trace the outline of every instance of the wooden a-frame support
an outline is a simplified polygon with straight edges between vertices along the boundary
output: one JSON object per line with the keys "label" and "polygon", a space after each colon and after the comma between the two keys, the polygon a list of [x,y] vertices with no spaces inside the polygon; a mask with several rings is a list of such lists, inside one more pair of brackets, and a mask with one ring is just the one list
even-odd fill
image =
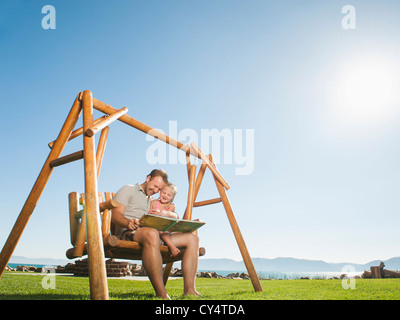
{"label": "wooden a-frame support", "polygon": [[[90,292],[92,300],[105,300],[109,298],[108,291],[104,251],[100,221],[97,183],[108,134],[109,124],[116,120],[123,122],[137,129],[180,149],[186,153],[189,188],[187,207],[183,219],[191,219],[193,207],[207,205],[222,202],[255,291],[262,291],[262,288],[244,240],[236,220],[228,198],[226,192],[230,187],[218,171],[210,155],[206,157],[194,143],[189,146],[178,141],[127,115],[127,107],[118,110],[94,98],[90,91],[86,90],[78,94],[56,140],[48,144],[51,150],[0,254],[0,278],[3,273],[47,183],[54,168],[63,164],[84,158],[85,204],[85,214],[82,218],[82,223],[86,228],[86,239],[80,239],[84,243],[87,239],[88,249]],[[206,168],[210,169],[213,175],[220,198],[197,202],[196,199]],[[68,141],[83,134],[83,150],[60,158],[60,156]],[[196,166],[190,164],[190,155],[201,159],[202,163],[196,179]],[[103,112],[106,116],[93,121],[93,109]],[[73,131],[79,117],[83,112],[83,127]],[[165,268],[164,282],[166,282],[173,263],[168,263]],[[95,134],[101,131],[97,152],[95,150]]]}

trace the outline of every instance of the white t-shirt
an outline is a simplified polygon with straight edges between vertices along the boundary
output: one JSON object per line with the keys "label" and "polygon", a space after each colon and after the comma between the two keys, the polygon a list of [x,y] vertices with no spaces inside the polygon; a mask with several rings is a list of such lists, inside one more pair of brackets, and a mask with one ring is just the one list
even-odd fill
{"label": "white t-shirt", "polygon": [[[126,209],[125,208],[124,216],[129,219],[139,219],[145,214],[149,212],[150,208],[150,202],[154,199],[151,197],[146,195],[144,191],[141,186],[138,182],[136,185],[125,185],[116,193],[115,200],[121,204],[125,205]],[[116,236],[121,237],[126,228],[122,228],[116,225]]]}

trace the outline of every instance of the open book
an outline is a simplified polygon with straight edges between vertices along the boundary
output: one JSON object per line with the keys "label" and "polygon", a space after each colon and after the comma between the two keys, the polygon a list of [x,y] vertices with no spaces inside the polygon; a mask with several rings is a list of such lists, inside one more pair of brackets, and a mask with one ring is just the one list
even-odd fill
{"label": "open book", "polygon": [[155,228],[160,231],[179,232],[191,232],[199,228],[205,224],[205,221],[182,220],[156,215],[150,214],[146,214],[139,220],[140,226]]}

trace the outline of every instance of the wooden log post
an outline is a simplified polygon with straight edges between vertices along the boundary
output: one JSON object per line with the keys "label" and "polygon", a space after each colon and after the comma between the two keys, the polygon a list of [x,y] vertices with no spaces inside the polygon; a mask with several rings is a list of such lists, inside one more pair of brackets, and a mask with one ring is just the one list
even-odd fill
{"label": "wooden log post", "polygon": [[[229,221],[236,240],[244,262],[248,272],[255,291],[262,291],[262,287],[247,248],[243,237],[240,230],[232,209],[227,195],[225,190],[222,184],[218,178],[213,173],[215,182],[222,201]],[[211,155],[209,155],[210,163],[215,166]]]}
{"label": "wooden log post", "polygon": [[69,201],[69,208],[70,228],[70,237],[71,243],[74,247],[75,246],[77,239],[79,228],[79,221],[76,217],[76,215],[79,211],[79,194],[76,192],[72,192],[68,195]]}
{"label": "wooden log post", "polygon": [[207,165],[203,162],[200,168],[195,182],[194,201],[196,201],[198,193],[199,193],[200,188],[205,172]]}
{"label": "wooden log post", "polygon": [[[102,239],[102,234],[100,226],[100,216],[98,198],[97,175],[94,136],[90,137],[83,134],[84,154],[85,190],[85,208],[87,235],[89,270],[90,291],[92,300],[108,300],[109,296],[108,294],[107,279],[103,244]],[[83,124],[84,132],[93,125],[93,106],[92,93],[86,89],[83,94],[82,104],[83,110]]]}
{"label": "wooden log post", "polygon": [[[111,228],[112,226],[111,220],[112,214],[111,208],[109,209],[104,211],[102,217],[102,231],[103,239],[105,236],[109,236],[112,232]],[[117,201],[112,199],[111,194],[110,192],[105,192],[105,197],[106,201],[113,201],[117,202]]]}
{"label": "wooden log post", "polygon": [[186,212],[185,213],[183,219],[190,220],[192,219],[192,213],[194,201],[195,187],[196,165],[192,165],[190,169],[189,178],[189,186],[187,204]]}
{"label": "wooden log post", "polygon": [[53,169],[50,165],[50,162],[59,158],[66,144],[71,133],[77,122],[82,110],[80,100],[79,101],[80,92],[76,98],[63,126],[51,150],[27,199],[2,250],[0,254],[0,277],[1,277],[22,234],[31,216],[42,193],[49,179]]}
{"label": "wooden log post", "polygon": [[191,167],[190,154],[189,152],[186,152],[186,163],[187,169],[188,181],[190,184],[190,171]]}
{"label": "wooden log post", "polygon": [[105,127],[101,132],[96,154],[97,174],[97,181],[99,178],[100,172],[102,164],[104,153],[107,141],[109,131],[109,127]]}
{"label": "wooden log post", "polygon": [[[74,252],[74,257],[80,257],[83,255],[84,247],[86,240],[87,235],[86,230],[86,216],[84,213],[81,217],[81,220],[76,238]],[[84,194],[81,194],[81,205],[85,207],[85,203]],[[75,218],[79,219],[78,213],[79,215],[80,211],[79,210]]]}
{"label": "wooden log post", "polygon": [[371,266],[370,269],[371,273],[371,277],[377,279],[381,278],[381,271],[379,267],[380,266]]}

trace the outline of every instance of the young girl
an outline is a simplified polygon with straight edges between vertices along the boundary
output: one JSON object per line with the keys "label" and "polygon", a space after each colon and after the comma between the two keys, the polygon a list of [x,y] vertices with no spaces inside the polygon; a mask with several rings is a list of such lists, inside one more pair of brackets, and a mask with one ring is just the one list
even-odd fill
{"label": "young girl", "polygon": [[[158,200],[153,200],[150,204],[150,213],[173,218],[177,219],[178,215],[174,212],[175,210],[175,206],[172,202],[177,192],[177,189],[175,185],[171,183],[167,183],[160,192],[160,196]],[[180,251],[173,243],[171,239],[170,232],[160,232],[160,237],[170,249],[172,257],[176,257],[180,252]]]}

